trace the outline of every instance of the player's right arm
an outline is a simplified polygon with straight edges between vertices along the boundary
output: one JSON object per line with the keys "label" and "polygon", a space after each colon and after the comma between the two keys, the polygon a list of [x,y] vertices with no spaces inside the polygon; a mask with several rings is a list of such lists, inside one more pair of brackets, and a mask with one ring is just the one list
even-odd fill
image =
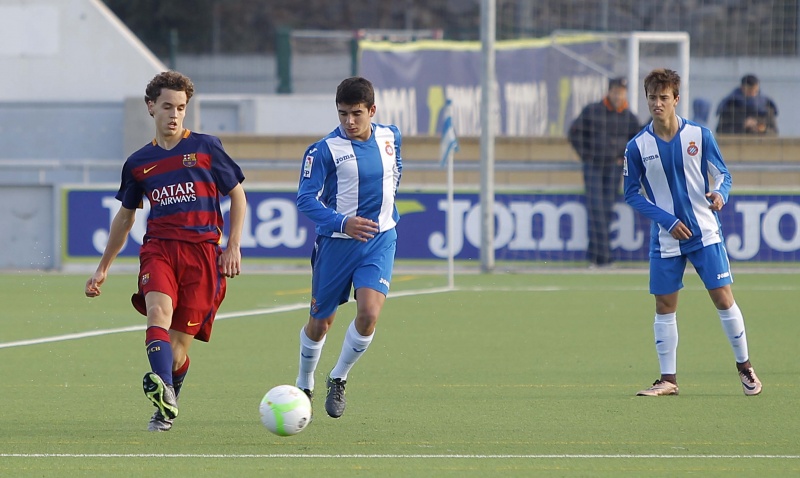
{"label": "player's right arm", "polygon": [[328,169],[335,169],[330,151],[323,141],[308,148],[304,156],[303,164],[296,201],[297,208],[317,225],[326,230],[344,233],[348,217],[325,205],[323,198],[325,191]]}
{"label": "player's right arm", "polygon": [[642,194],[642,190],[645,186],[644,167],[640,152],[634,140],[629,142],[625,152],[625,156],[623,172],[624,184],[624,193],[625,201],[632,207],[639,212],[660,225],[667,231],[671,231],[681,222],[678,218],[662,209]]}
{"label": "player's right arm", "polygon": [[119,210],[112,221],[110,228],[108,241],[101,259],[95,272],[87,281],[85,287],[85,295],[90,298],[99,296],[101,292],[100,287],[104,282],[107,276],[108,269],[123,247],[132,228],[135,220],[135,209],[129,209],[122,206]]}

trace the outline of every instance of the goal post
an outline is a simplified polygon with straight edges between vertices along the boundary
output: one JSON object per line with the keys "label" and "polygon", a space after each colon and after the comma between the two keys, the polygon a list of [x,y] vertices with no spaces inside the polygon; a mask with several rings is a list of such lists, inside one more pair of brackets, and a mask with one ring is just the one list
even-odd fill
{"label": "goal post", "polygon": [[680,75],[682,80],[680,96],[682,100],[678,106],[678,114],[688,118],[690,105],[690,36],[688,32],[677,31],[651,32],[638,31],[614,33],[592,32],[568,30],[555,30],[551,36],[556,44],[556,39],[589,35],[604,41],[609,58],[604,61],[589,57],[582,57],[576,52],[567,52],[571,57],[604,76],[626,76],[629,82],[628,95],[631,111],[636,114],[645,113],[646,100],[641,93],[643,80],[650,70],[661,67],[675,69]]}
{"label": "goal post", "polygon": [[629,102],[634,113],[638,115],[641,79],[640,74],[644,72],[641,66],[641,47],[642,43],[659,44],[676,44],[678,49],[677,56],[677,70],[682,79],[680,95],[682,100],[678,105],[679,113],[683,118],[688,118],[690,101],[690,38],[688,32],[632,32],[628,35],[628,83],[634,87],[628,89]]}

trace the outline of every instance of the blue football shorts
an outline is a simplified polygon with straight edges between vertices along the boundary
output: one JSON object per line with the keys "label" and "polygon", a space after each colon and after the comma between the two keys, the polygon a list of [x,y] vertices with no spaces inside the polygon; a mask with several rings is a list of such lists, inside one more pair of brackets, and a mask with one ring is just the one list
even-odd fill
{"label": "blue football shorts", "polygon": [[393,229],[379,233],[365,243],[352,239],[344,239],[321,236],[317,237],[311,259],[312,269],[312,296],[310,310],[310,316],[319,319],[324,319],[334,314],[339,305],[346,303],[349,299],[351,287],[355,290],[366,287],[387,295],[391,281],[396,248],[397,232]]}
{"label": "blue football shorts", "polygon": [[687,259],[691,262],[704,284],[707,290],[711,290],[731,284],[733,280],[728,257],[724,244],[720,242],[682,255],[668,258],[650,258],[650,293],[656,295],[668,295],[683,288],[683,278]]}

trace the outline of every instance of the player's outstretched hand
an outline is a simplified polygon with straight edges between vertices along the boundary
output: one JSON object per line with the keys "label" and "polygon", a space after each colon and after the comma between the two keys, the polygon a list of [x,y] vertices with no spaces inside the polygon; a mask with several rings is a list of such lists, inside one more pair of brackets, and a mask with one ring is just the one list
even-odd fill
{"label": "player's outstretched hand", "polygon": [[366,242],[374,237],[375,234],[379,232],[378,224],[372,220],[356,216],[354,217],[349,217],[346,222],[344,232],[350,237],[362,242]]}
{"label": "player's outstretched hand", "polygon": [[712,192],[706,193],[705,197],[706,196],[710,202],[709,207],[712,211],[720,211],[724,205],[724,202],[720,193],[714,191]]}
{"label": "player's outstretched hand", "polygon": [[100,287],[104,282],[106,278],[106,274],[97,270],[93,275],[93,276],[88,279],[85,286],[85,295],[90,298],[96,297],[100,295],[101,291]]}
{"label": "player's outstretched hand", "polygon": [[225,276],[229,278],[233,278],[241,273],[241,251],[239,246],[229,244],[227,246],[218,259],[218,264],[220,272]]}

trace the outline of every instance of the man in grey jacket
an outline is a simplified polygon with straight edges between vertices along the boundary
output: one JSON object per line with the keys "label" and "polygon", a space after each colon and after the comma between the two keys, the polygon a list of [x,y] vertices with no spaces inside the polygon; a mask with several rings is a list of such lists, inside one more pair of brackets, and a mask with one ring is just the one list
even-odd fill
{"label": "man in grey jacket", "polygon": [[641,126],[635,115],[630,111],[627,99],[627,80],[623,78],[614,78],[609,81],[608,93],[601,101],[587,105],[573,123],[568,131],[568,139],[582,161],[588,219],[588,239],[587,258],[591,267],[601,267],[610,265],[613,261],[610,244],[610,225],[613,215],[613,208],[619,194],[624,153],[627,142],[640,131]]}

